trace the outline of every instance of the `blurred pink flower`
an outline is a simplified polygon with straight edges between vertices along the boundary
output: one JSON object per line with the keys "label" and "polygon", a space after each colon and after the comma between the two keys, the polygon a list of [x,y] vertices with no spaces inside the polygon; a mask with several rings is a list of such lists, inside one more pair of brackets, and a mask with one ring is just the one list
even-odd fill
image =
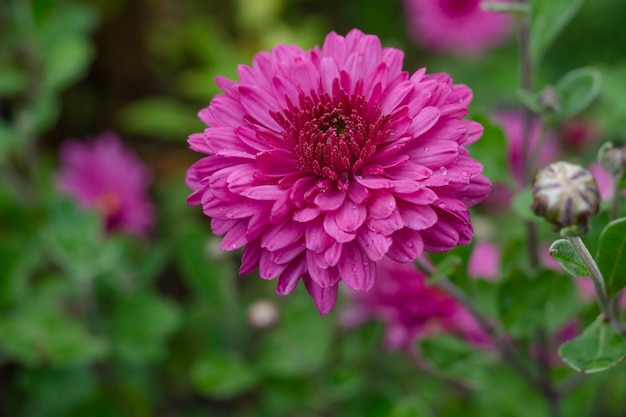
{"label": "blurred pink flower", "polygon": [[596,180],[597,185],[601,196],[603,200],[612,200],[613,196],[613,179],[611,173],[607,170],[601,165],[596,162],[589,165],[589,170],[593,175]]}
{"label": "blurred pink flower", "polygon": [[[522,113],[518,111],[497,112],[493,117],[496,122],[500,123],[506,139],[509,168],[512,172],[512,176],[518,188],[525,186],[524,170],[522,158],[523,150],[523,120]],[[541,148],[537,153],[538,159],[536,166],[540,167],[549,163],[556,159],[560,153],[557,136],[552,132],[546,132]],[[535,149],[539,145],[541,132],[541,126],[538,119],[533,119],[530,132],[531,158]]]}
{"label": "blurred pink flower", "polygon": [[405,7],[408,15],[409,31],[415,41],[436,52],[451,52],[466,55],[476,55],[486,49],[502,43],[506,40],[510,27],[509,17],[504,13],[498,13],[485,11],[480,8],[481,0],[405,0]]}
{"label": "blurred pink flower", "polygon": [[220,248],[230,251],[245,246],[239,274],[248,274],[258,267],[262,279],[278,279],[277,294],[290,294],[301,278],[322,316],[333,308],[340,280],[353,290],[369,290],[375,282],[376,263],[386,257],[408,263],[427,251],[445,251],[470,242],[473,232],[467,207],[481,201],[489,193],[490,183],[482,174],[482,165],[469,157],[466,147],[482,135],[482,125],[463,119],[473,95],[467,86],[454,84],[447,74],[426,75],[424,68],[411,75],[402,70],[403,52],[392,48],[382,48],[378,38],[353,29],[346,37],[330,33],[322,46],[306,52],[295,46],[282,45],[254,57],[252,67],[239,66],[239,81],[216,78],[223,91],[198,115],[210,128],[189,137],[191,149],[207,155],[188,169],[187,182],[193,192],[188,199],[190,205],[201,205],[215,234],[224,236]]}
{"label": "blurred pink flower", "polygon": [[142,237],[146,237],[153,223],[154,209],[148,195],[148,189],[151,182],[151,177],[145,165],[131,150],[123,145],[118,136],[112,133],[104,133],[87,143],[74,140],[69,140],[62,144],[60,151],[61,167],[57,177],[58,188],[76,200],[83,208],[96,208],[104,217],[107,231],[118,229],[128,233]]}
{"label": "blurred pink flower", "polygon": [[482,278],[490,281],[497,280],[500,274],[500,268],[501,252],[499,246],[491,242],[483,241],[479,241],[474,246],[468,262],[468,275],[473,278]]}
{"label": "blurred pink flower", "polygon": [[476,346],[490,346],[490,341],[469,312],[454,299],[440,288],[427,285],[425,276],[411,263],[400,263],[387,259],[377,263],[378,278],[370,292],[349,291],[351,302],[343,313],[342,320],[345,325],[354,326],[371,319],[380,320],[388,324],[385,337],[387,346],[392,349],[413,349],[415,341],[437,332],[450,333],[461,337]]}

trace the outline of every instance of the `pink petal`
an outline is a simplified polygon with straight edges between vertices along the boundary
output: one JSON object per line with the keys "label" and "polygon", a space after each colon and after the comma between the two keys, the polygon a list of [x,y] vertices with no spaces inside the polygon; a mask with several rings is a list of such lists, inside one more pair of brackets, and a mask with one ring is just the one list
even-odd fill
{"label": "pink petal", "polygon": [[330,312],[334,306],[336,301],[338,286],[337,284],[329,287],[320,287],[311,279],[303,276],[303,281],[308,292],[312,298],[317,308],[320,315],[324,316]]}
{"label": "pink petal", "polygon": [[375,265],[361,249],[359,245],[354,244],[350,245],[345,245],[341,259],[338,265],[339,272],[343,280],[349,288],[359,291],[368,291],[373,286],[375,278]]}

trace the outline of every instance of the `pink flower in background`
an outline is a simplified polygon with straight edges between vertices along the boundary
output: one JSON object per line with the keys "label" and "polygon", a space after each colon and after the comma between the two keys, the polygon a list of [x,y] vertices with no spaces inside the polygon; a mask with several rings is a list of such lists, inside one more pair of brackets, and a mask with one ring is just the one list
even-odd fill
{"label": "pink flower in background", "polygon": [[468,262],[468,275],[473,278],[482,278],[491,281],[497,280],[500,275],[500,270],[501,250],[499,246],[494,243],[486,241],[480,241],[475,244],[469,259]]}
{"label": "pink flower in background", "polygon": [[119,229],[130,234],[145,237],[153,224],[154,210],[148,195],[148,189],[152,179],[145,165],[130,149],[126,148],[114,133],[106,133],[94,138],[89,144],[70,139],[61,146],[60,155],[62,165],[57,177],[58,188],[72,197],[83,207],[97,209],[104,216],[107,231]]}
{"label": "pink flower in background", "polygon": [[[494,120],[500,124],[503,130],[506,139],[509,168],[517,186],[521,188],[525,186],[524,170],[522,158],[523,152],[523,119],[521,111],[511,111],[507,112],[501,112],[494,115]],[[545,165],[555,160],[559,154],[558,137],[552,132],[547,132],[541,145],[538,155],[537,168]],[[540,144],[541,128],[539,119],[533,119],[530,132],[531,158],[534,150]]]}
{"label": "pink flower in background", "polygon": [[371,319],[381,320],[387,324],[385,340],[388,347],[394,349],[412,349],[416,339],[427,337],[433,333],[440,332],[455,334],[478,346],[489,346],[489,340],[469,312],[449,295],[435,286],[428,286],[424,275],[419,272],[414,264],[402,264],[387,259],[377,264],[378,278],[370,292],[349,291],[351,301],[348,308],[343,313],[342,321],[350,327]]}
{"label": "pink flower in background", "polygon": [[375,283],[376,263],[386,257],[409,263],[426,251],[445,251],[470,242],[473,232],[467,207],[483,200],[490,190],[490,183],[482,174],[482,165],[469,157],[466,147],[482,135],[482,125],[464,119],[472,94],[467,86],[454,84],[447,74],[426,75],[424,68],[411,75],[402,70],[403,52],[392,48],[382,48],[378,38],[353,29],[345,38],[331,32],[322,46],[309,51],[283,45],[256,55],[251,66],[239,66],[239,82],[218,77],[217,82],[223,91],[198,115],[210,128],[189,137],[190,148],[207,155],[189,168],[186,182],[193,191],[187,203],[202,206],[215,234],[224,236],[220,248],[230,251],[244,247],[240,274],[247,274],[258,268],[262,279],[277,279],[277,294],[290,294],[301,278],[322,316],[333,308],[340,280],[353,290],[369,290]]}
{"label": "pink flower in background", "polygon": [[475,55],[486,49],[502,43],[507,39],[510,23],[507,14],[484,11],[480,7],[481,0],[405,0],[405,7],[407,12],[410,33],[415,41],[436,52],[451,52],[466,55]]}

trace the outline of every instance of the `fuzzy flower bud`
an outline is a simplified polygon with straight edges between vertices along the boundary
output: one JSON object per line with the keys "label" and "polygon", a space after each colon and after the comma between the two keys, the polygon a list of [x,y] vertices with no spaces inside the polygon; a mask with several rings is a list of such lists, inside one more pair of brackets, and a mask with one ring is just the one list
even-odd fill
{"label": "fuzzy flower bud", "polygon": [[553,225],[554,230],[571,236],[585,234],[588,229],[589,218],[599,211],[600,195],[595,179],[589,171],[578,165],[562,161],[558,161],[540,169],[534,179],[532,185],[533,202],[531,208],[535,214],[544,218]]}
{"label": "fuzzy flower bud", "polygon": [[615,148],[612,142],[605,142],[600,148],[598,152],[598,162],[608,171],[614,175],[617,175],[621,176],[626,169],[626,147]]}

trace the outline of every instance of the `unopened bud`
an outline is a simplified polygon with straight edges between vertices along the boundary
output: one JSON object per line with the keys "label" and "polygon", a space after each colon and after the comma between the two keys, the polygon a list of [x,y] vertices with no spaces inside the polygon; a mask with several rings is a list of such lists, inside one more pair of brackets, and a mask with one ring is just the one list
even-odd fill
{"label": "unopened bud", "polygon": [[548,165],[540,169],[534,179],[532,185],[533,202],[531,208],[535,214],[544,218],[553,225],[554,231],[559,231],[570,236],[585,234],[588,230],[589,219],[598,212],[601,198],[595,178],[588,170],[578,165],[562,161],[559,161]]}
{"label": "unopened bud", "polygon": [[600,148],[598,152],[598,162],[609,172],[614,175],[621,175],[626,169],[626,147],[615,148],[611,142],[605,142]]}

